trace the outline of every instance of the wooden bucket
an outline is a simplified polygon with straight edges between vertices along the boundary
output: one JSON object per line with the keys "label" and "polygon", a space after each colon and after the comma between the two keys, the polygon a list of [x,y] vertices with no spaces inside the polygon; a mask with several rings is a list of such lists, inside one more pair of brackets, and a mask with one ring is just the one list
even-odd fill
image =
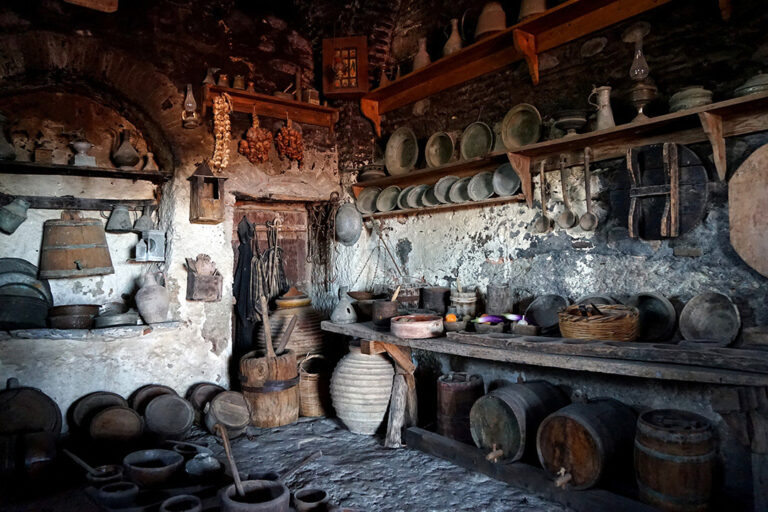
{"label": "wooden bucket", "polygon": [[299,375],[300,415],[307,417],[319,417],[328,416],[331,409],[330,386],[330,380],[331,372],[327,365],[327,361],[324,356],[316,355],[310,355],[301,362],[299,366]]}
{"label": "wooden bucket", "polygon": [[287,350],[271,359],[262,352],[253,351],[243,356],[240,360],[240,371],[243,394],[251,409],[251,420],[253,425],[262,428],[278,427],[298,421],[299,407],[298,369],[295,353],[291,350]]}
{"label": "wooden bucket", "polygon": [[484,383],[481,375],[472,375],[462,372],[451,372],[439,377],[437,383],[437,400],[438,404],[437,417],[437,431],[440,435],[469,444],[473,441],[470,432],[470,412],[474,403],[484,394]]}
{"label": "wooden bucket", "polygon": [[205,422],[206,426],[210,432],[216,434],[215,425],[220,424],[226,428],[228,435],[231,439],[238,437],[244,433],[251,420],[251,415],[248,403],[241,393],[233,391],[222,391],[215,396],[205,407]]}
{"label": "wooden bucket", "polygon": [[574,403],[563,408],[544,419],[539,428],[537,435],[537,450],[542,467],[552,477],[566,483],[567,487],[578,490],[590,488],[595,485],[605,476],[615,477],[624,473],[631,466],[632,446],[635,433],[636,416],[629,407],[613,399],[600,399],[587,403]]}
{"label": "wooden bucket", "polygon": [[652,410],[641,415],[638,421],[635,442],[635,468],[640,500],[664,511],[677,512],[705,511],[709,509],[715,463],[715,445],[712,426],[706,418],[686,411],[674,410]]}
{"label": "wooden bucket", "polygon": [[39,277],[43,279],[76,277],[111,274],[114,272],[103,226],[101,220],[92,218],[81,218],[77,212],[71,212],[63,211],[60,220],[48,220],[44,223],[40,261]]}
{"label": "wooden bucket", "polygon": [[471,436],[477,446],[488,453],[495,448],[503,451],[501,458],[511,461],[517,461],[527,455],[535,455],[535,434],[544,418],[567,405],[570,400],[555,386],[543,381],[534,381],[517,384],[506,384],[490,392],[475,402],[469,415]]}

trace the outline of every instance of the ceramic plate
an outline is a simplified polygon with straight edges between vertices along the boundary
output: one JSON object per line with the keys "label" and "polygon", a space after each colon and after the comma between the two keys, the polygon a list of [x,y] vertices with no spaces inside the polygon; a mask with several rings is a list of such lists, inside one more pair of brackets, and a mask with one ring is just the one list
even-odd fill
{"label": "ceramic plate", "polygon": [[396,176],[406,174],[412,170],[417,161],[419,152],[417,140],[413,131],[408,127],[399,127],[390,137],[386,146],[384,158],[386,167],[390,175]]}
{"label": "ceramic plate", "polygon": [[491,129],[487,124],[478,121],[471,124],[464,130],[461,138],[460,149],[461,155],[463,159],[470,159],[485,156],[493,148],[493,133]]}
{"label": "ceramic plate", "polygon": [[698,295],[687,302],[680,315],[679,323],[682,336],[688,340],[697,340],[706,339],[721,342],[726,346],[736,338],[741,326],[740,313],[729,297],[723,294],[710,292]]}
{"label": "ceramic plate", "polygon": [[450,202],[455,203],[463,203],[469,201],[468,191],[467,190],[470,179],[470,177],[467,177],[456,180],[450,188],[448,194]]}
{"label": "ceramic plate", "polygon": [[532,105],[525,103],[521,103],[510,109],[503,119],[501,129],[501,134],[504,146],[509,150],[521,147],[538,141],[541,134],[541,116],[537,109]]}
{"label": "ceramic plate", "polygon": [[498,196],[503,197],[510,196],[516,194],[520,188],[521,181],[517,173],[513,168],[510,163],[505,163],[498,167],[494,172],[492,182],[494,191]]}
{"label": "ceramic plate", "polygon": [[370,214],[376,212],[376,203],[378,195],[381,193],[381,188],[377,187],[367,187],[361,191],[356,201],[356,206],[359,212],[363,214]]}
{"label": "ceramic plate", "polygon": [[421,184],[414,187],[408,194],[406,200],[409,208],[418,208],[422,206],[421,201],[421,197],[428,187],[428,185]]}
{"label": "ceramic plate", "polygon": [[493,173],[485,171],[477,174],[471,178],[468,184],[467,192],[471,200],[476,201],[487,199],[492,196],[494,191],[493,186]]}
{"label": "ceramic plate", "polygon": [[421,198],[421,204],[425,207],[436,206],[440,204],[438,200],[435,195],[434,188],[433,186],[429,186],[424,192]]}
{"label": "ceramic plate", "polygon": [[549,331],[550,333],[559,327],[559,317],[558,313],[569,305],[568,299],[555,294],[547,294],[538,297],[529,305],[525,312],[525,316],[528,320],[542,329],[542,333]]}
{"label": "ceramic plate", "polygon": [[453,138],[447,133],[441,131],[431,135],[425,146],[425,159],[429,167],[435,167],[443,165],[449,162],[453,157],[455,149]]}
{"label": "ceramic plate", "polygon": [[378,196],[376,200],[376,207],[379,212],[387,212],[396,208],[399,195],[401,191],[400,187],[393,185],[384,189]]}
{"label": "ceramic plate", "polygon": [[456,176],[449,175],[442,178],[435,184],[434,189],[434,194],[437,200],[441,203],[446,204],[451,202],[448,196],[449,191],[451,187],[459,178]]}
{"label": "ceramic plate", "polygon": [[639,336],[638,341],[665,341],[671,337],[675,331],[676,319],[676,311],[673,305],[663,296],[659,294],[651,292],[647,292],[634,295],[625,304],[639,309]]}
{"label": "ceramic plate", "polygon": [[403,189],[400,193],[397,200],[397,205],[399,209],[408,209],[409,207],[407,203],[407,197],[410,192],[415,186],[411,185]]}

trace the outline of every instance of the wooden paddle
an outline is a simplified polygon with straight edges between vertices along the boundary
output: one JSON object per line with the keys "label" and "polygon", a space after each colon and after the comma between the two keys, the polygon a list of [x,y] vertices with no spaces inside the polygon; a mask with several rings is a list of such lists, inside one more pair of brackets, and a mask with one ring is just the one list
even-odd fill
{"label": "wooden paddle", "polygon": [[398,285],[391,299],[392,302],[395,302],[398,296],[401,289],[401,285]]}
{"label": "wooden paddle", "polygon": [[282,334],[276,350],[276,354],[281,354],[284,350],[297,323],[298,317],[297,315],[292,315],[286,328]]}
{"label": "wooden paddle", "polygon": [[[236,464],[232,455],[228,434],[226,428],[217,422],[215,429],[221,437],[224,445],[226,455],[229,462],[237,494],[241,497],[245,497],[245,493]],[[265,301],[264,296],[261,300]]]}

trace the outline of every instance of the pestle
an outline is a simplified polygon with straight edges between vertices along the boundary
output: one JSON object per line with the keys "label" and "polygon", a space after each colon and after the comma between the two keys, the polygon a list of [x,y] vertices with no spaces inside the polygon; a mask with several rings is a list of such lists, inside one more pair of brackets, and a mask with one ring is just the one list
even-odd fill
{"label": "pestle", "polygon": [[101,472],[94,468],[89,465],[75,454],[66,449],[61,450],[72,459],[76,463],[83,468],[92,475],[97,476],[101,474]]}
{"label": "pestle", "polygon": [[264,325],[265,343],[266,347],[267,359],[275,359],[276,357],[275,351],[272,342],[271,327],[269,319],[269,311],[267,302],[266,298],[262,295],[260,299],[262,312],[262,317]]}
{"label": "pestle", "polygon": [[398,285],[391,299],[391,302],[395,302],[396,301],[398,296],[401,289],[401,285]]}
{"label": "pestle", "polygon": [[[225,451],[230,467],[235,486],[238,496],[245,497],[245,493],[236,464],[232,455],[227,431],[225,427],[219,423],[216,423],[215,429],[221,437],[224,445]],[[262,301],[265,302],[265,299],[262,295]]]}

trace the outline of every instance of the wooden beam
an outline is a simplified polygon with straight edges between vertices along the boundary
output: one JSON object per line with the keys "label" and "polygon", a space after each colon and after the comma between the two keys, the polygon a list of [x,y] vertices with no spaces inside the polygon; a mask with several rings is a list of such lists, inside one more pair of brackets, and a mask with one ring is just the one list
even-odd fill
{"label": "wooden beam", "polygon": [[384,353],[386,352],[385,343],[375,341],[371,340],[361,340],[360,345],[361,349],[361,353],[368,355],[374,355]]}
{"label": "wooden beam", "polygon": [[377,137],[381,137],[381,117],[379,113],[379,102],[375,100],[364,98],[362,98],[360,104],[363,115],[367,118],[372,121],[375,131]]}
{"label": "wooden beam", "polygon": [[538,56],[536,48],[536,37],[530,33],[520,29],[514,29],[513,32],[515,48],[523,55],[527,63],[529,69],[529,73],[532,79],[534,85],[538,85],[539,81],[539,67]]}
{"label": "wooden beam", "polygon": [[508,152],[507,156],[511,165],[520,178],[521,180],[521,188],[527,204],[529,208],[533,208],[533,192],[531,172],[531,158],[526,156],[511,152]]}
{"label": "wooden beam", "polygon": [[656,509],[622,496],[600,489],[593,489],[577,491],[564,490],[555,486],[542,469],[522,463],[496,463],[486,460],[485,453],[473,446],[459,442],[419,428],[413,427],[406,430],[406,444],[408,448],[415,449],[436,457],[442,458],[468,470],[484,474],[490,477],[526,490],[563,505],[569,509],[579,512],[610,511],[635,512],[652,512]]}
{"label": "wooden beam", "polygon": [[27,201],[32,209],[73,210],[79,210],[104,211],[111,210],[113,206],[118,205],[124,206],[131,210],[141,210],[146,206],[155,205],[158,203],[153,199],[139,199],[135,200],[127,199],[94,199],[69,196],[52,197],[46,196],[16,196],[4,194],[0,191],[0,205],[6,204],[17,198]]}
{"label": "wooden beam", "polygon": [[9,161],[1,161],[0,166],[0,174],[50,175],[93,177],[115,179],[143,180],[158,183],[163,183],[169,179],[170,175],[161,173],[157,171],[148,171],[128,169],[106,168],[53,164],[45,164],[33,162]]}
{"label": "wooden beam", "polygon": [[701,112],[698,114],[704,132],[707,136],[712,147],[713,153],[713,158],[717,173],[720,180],[725,181],[727,174],[727,167],[725,141],[723,133],[723,121],[722,116],[714,113],[706,112]]}
{"label": "wooden beam", "polygon": [[107,13],[115,13],[118,9],[118,0],[65,0],[65,2],[87,8]]}

